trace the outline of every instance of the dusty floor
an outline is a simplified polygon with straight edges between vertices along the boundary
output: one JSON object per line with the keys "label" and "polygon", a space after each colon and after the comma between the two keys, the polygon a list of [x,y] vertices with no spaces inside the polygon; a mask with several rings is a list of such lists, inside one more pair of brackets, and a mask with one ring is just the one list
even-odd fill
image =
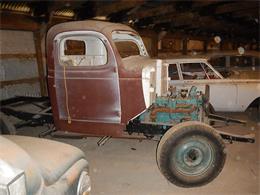
{"label": "dusty floor", "polygon": [[[214,181],[207,185],[202,187],[189,189],[180,188],[168,183],[166,179],[162,176],[157,167],[155,157],[157,142],[153,141],[145,140],[141,142],[137,140],[115,139],[110,139],[104,146],[98,147],[97,142],[100,138],[72,139],[68,139],[54,138],[56,140],[76,146],[84,151],[90,164],[90,173],[92,181],[92,195],[103,195],[126,195],[130,194],[141,195],[182,194],[260,194],[259,176],[260,174],[260,153],[259,149],[260,131],[260,122],[255,119],[255,115],[251,113],[247,114],[242,114],[231,114],[233,116],[248,120],[247,126],[242,126],[234,125],[225,128],[229,130],[248,130],[252,133],[256,133],[256,143],[252,144],[248,143],[235,143],[231,144],[227,143],[228,154],[225,166],[223,170],[220,174]],[[38,132],[44,130],[43,128],[31,129],[27,129],[19,133],[26,135],[37,135]]]}

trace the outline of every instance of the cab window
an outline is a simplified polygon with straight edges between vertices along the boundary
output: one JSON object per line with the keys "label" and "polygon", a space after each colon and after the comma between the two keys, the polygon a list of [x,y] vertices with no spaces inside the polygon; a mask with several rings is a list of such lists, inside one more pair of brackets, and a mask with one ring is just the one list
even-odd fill
{"label": "cab window", "polygon": [[125,31],[113,31],[112,34],[112,38],[119,53],[121,57],[122,58],[126,58],[128,57],[140,55],[141,56],[148,56],[148,54],[140,36],[131,32]]}
{"label": "cab window", "polygon": [[128,57],[129,56],[139,55],[139,49],[136,43],[131,41],[121,41],[119,42],[115,42],[115,44],[119,53],[122,58]]}
{"label": "cab window", "polygon": [[105,46],[101,39],[98,38],[93,36],[78,36],[76,37],[67,37],[61,40],[60,45],[60,61],[62,65],[69,66],[96,66],[105,65],[107,62],[107,51]]}

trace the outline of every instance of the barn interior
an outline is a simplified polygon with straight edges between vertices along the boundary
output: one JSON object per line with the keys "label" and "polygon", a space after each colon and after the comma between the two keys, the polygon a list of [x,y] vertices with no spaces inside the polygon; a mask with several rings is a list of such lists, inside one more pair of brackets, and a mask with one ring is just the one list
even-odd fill
{"label": "barn interior", "polygon": [[[241,67],[245,66],[255,71],[252,77],[251,72],[245,75],[247,79],[254,79],[260,81],[259,58],[260,43],[259,36],[259,19],[260,14],[259,1],[230,1],[222,0],[204,1],[200,0],[182,1],[113,0],[105,1],[72,1],[68,0],[36,1],[0,1],[0,101],[6,101],[12,98],[21,96],[32,97],[48,97],[46,46],[46,34],[51,27],[61,23],[86,20],[104,21],[124,24],[129,26],[139,33],[144,43],[148,53],[153,59],[175,58],[181,56],[212,56],[220,54],[223,56],[231,53],[235,56],[249,53],[252,58],[245,58],[241,61],[229,58],[238,68],[240,63],[245,63]],[[156,166],[155,156],[158,141],[125,139],[110,139],[102,146],[96,145],[100,138],[93,137],[75,138],[68,137],[64,138],[47,135],[43,137],[74,145],[84,151],[90,164],[90,173],[92,189],[92,194],[221,194],[260,194],[259,180],[260,168],[259,135],[260,127],[259,98],[252,103],[252,107],[241,113],[235,112],[224,112],[225,115],[246,121],[247,125],[231,125],[219,128],[230,130],[234,129],[255,134],[255,144],[227,142],[228,155],[226,165],[219,177],[208,185],[193,189],[185,189],[177,187],[168,182],[160,173]],[[21,126],[15,134],[37,137],[48,132],[49,126],[44,125],[36,127]],[[213,67],[222,60],[212,60]],[[24,107],[28,110],[33,110],[31,106]],[[9,115],[9,121],[16,121]]]}

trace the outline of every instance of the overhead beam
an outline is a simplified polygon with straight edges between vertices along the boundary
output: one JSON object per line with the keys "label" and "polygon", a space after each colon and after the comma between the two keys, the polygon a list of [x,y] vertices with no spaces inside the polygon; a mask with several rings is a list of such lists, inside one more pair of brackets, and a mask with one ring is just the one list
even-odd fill
{"label": "overhead beam", "polygon": [[259,5],[258,2],[250,1],[252,2],[240,1],[242,2],[237,2],[224,4],[219,6],[215,9],[215,14],[222,14],[226,13],[239,11],[251,8],[255,8],[260,6]]}
{"label": "overhead beam", "polygon": [[260,13],[259,9],[251,8],[249,9],[243,10],[235,12],[232,13],[232,17],[243,17],[244,20],[249,20],[253,18],[254,16],[254,18],[258,18],[260,14]]}
{"label": "overhead beam", "polygon": [[172,28],[173,27],[180,27],[185,28],[185,26],[192,29],[199,28],[202,30],[207,30],[219,32],[229,33],[231,32],[235,34],[239,34],[248,35],[248,33],[255,33],[255,32],[251,30],[250,32],[243,26],[237,24],[232,22],[227,22],[223,20],[218,20],[211,16],[201,16],[197,13],[193,12],[183,12],[181,13],[176,13],[168,15],[158,17],[153,20],[153,23],[156,24],[167,23],[171,23]]}
{"label": "overhead beam", "polygon": [[107,16],[113,13],[119,12],[125,10],[133,8],[144,3],[144,0],[137,1],[128,1],[123,0],[119,1],[109,2],[98,1],[97,4],[96,16]]}
{"label": "overhead beam", "polygon": [[170,13],[175,12],[175,6],[172,4],[165,4],[155,7],[149,9],[149,8],[146,9],[135,13],[130,15],[130,18],[135,19],[140,19],[148,17],[153,17],[161,15],[163,12],[163,14],[167,14]]}
{"label": "overhead beam", "polygon": [[201,0],[197,0],[192,3],[192,8],[196,8],[194,9],[198,8],[201,8],[209,6],[220,3],[226,1],[226,0],[209,1]]}
{"label": "overhead beam", "polygon": [[39,24],[31,17],[26,15],[20,14],[15,14],[8,12],[1,12],[0,23],[1,23],[0,28],[0,29],[13,30],[18,30],[33,31],[37,31],[39,28]]}

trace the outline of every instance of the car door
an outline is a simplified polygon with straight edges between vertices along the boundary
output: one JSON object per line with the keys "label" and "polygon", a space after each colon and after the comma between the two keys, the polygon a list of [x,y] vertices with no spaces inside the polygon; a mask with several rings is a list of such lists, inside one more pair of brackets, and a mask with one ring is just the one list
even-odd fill
{"label": "car door", "polygon": [[85,122],[89,122],[120,123],[121,117],[120,95],[119,88],[119,82],[117,68],[117,64],[108,40],[100,33],[88,31],[79,31],[75,32],[70,32],[62,33],[56,36],[55,53],[58,54],[55,60],[55,84],[56,98],[58,106],[59,118],[66,120]]}
{"label": "car door", "polygon": [[200,91],[205,91],[205,86],[208,85],[210,86],[210,102],[216,111],[233,111],[237,106],[237,88],[236,84],[228,80],[221,78],[219,74],[214,71],[207,63],[201,62],[181,62],[177,63],[177,67],[179,74],[180,79],[178,81],[174,82],[177,88],[185,87],[189,88],[192,86],[196,86]]}

